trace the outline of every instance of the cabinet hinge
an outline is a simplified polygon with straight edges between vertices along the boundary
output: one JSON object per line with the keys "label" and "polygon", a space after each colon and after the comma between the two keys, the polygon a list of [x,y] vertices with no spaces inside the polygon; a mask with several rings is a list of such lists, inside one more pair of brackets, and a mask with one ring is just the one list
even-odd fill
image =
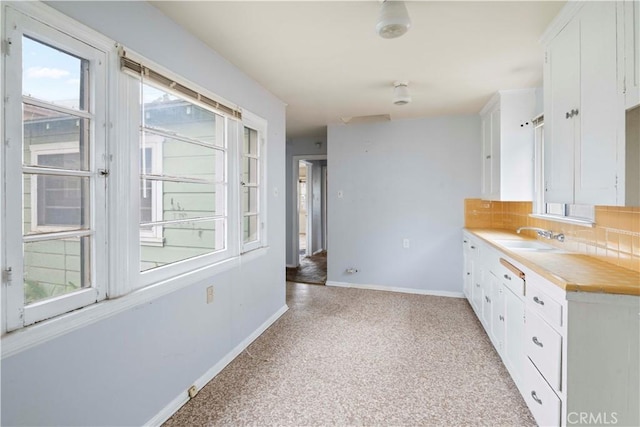
{"label": "cabinet hinge", "polygon": [[548,63],[548,52],[545,52],[545,60],[544,58],[545,63]]}
{"label": "cabinet hinge", "polygon": [[623,88],[622,93],[625,94],[626,94],[626,75],[623,79]]}
{"label": "cabinet hinge", "polygon": [[618,175],[616,175],[615,178],[615,184],[614,186],[617,190],[618,186]]}
{"label": "cabinet hinge", "polygon": [[2,40],[1,49],[3,55],[9,56],[11,52],[11,47],[12,43],[11,38],[6,38],[8,39]]}

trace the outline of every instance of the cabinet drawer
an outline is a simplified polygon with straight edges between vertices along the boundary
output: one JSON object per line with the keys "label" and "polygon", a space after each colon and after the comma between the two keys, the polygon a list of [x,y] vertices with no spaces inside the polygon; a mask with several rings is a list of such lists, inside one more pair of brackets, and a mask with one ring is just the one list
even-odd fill
{"label": "cabinet drawer", "polygon": [[536,421],[541,426],[559,426],[561,415],[561,401],[558,397],[545,381],[531,361],[525,360],[525,387],[524,398]]}
{"label": "cabinet drawer", "polygon": [[525,336],[525,351],[527,355],[546,379],[550,386],[557,390],[561,390],[561,365],[562,337],[556,331],[537,315],[527,308],[526,313]]}
{"label": "cabinet drawer", "polygon": [[562,305],[540,290],[538,286],[533,286],[535,283],[531,283],[532,286],[527,286],[526,299],[527,307],[542,317],[552,325],[558,327],[562,327]]}

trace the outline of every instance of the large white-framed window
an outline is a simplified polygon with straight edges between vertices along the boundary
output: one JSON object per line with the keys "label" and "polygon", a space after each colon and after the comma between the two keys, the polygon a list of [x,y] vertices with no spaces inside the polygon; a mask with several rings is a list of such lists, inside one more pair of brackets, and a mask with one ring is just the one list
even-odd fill
{"label": "large white-framed window", "polygon": [[106,258],[105,243],[106,225],[105,206],[106,182],[105,178],[106,106],[106,52],[65,32],[61,31],[8,7],[4,19],[5,35],[9,49],[4,59],[4,92],[6,96],[4,123],[5,138],[10,142],[4,146],[4,227],[5,311],[5,330],[10,331],[88,305],[105,298],[107,277],[105,264],[96,260]]}
{"label": "large white-framed window", "polygon": [[240,210],[241,242],[241,252],[247,252],[266,245],[266,229],[265,178],[264,173],[266,160],[264,156],[267,130],[267,122],[253,113],[245,112],[243,117],[242,130],[242,139],[239,150],[240,158],[240,194],[241,206]]}
{"label": "large white-framed window", "polygon": [[[121,51],[123,76],[127,80],[131,118],[137,129],[139,170],[132,177],[139,185],[140,191],[134,204],[139,207],[139,221],[140,245],[137,253],[140,276],[132,288],[143,287],[203,268],[232,256],[234,251],[228,244],[229,225],[228,214],[230,192],[228,188],[229,162],[229,148],[235,149],[238,132],[235,111],[213,101],[212,95],[155,64],[128,51]],[[156,241],[149,243],[149,232]]]}
{"label": "large white-framed window", "polygon": [[592,226],[595,221],[595,207],[591,205],[581,205],[566,203],[550,203],[545,200],[544,144],[544,116],[540,115],[533,120],[535,140],[534,153],[534,187],[533,216],[556,221],[574,223],[588,226]]}

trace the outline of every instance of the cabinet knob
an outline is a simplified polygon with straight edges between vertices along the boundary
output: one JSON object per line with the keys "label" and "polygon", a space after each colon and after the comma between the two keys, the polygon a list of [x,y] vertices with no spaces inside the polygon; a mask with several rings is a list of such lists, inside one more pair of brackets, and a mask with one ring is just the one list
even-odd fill
{"label": "cabinet knob", "polygon": [[540,299],[536,296],[534,296],[533,299],[533,301],[540,305],[544,305],[544,301]]}
{"label": "cabinet knob", "polygon": [[480,287],[480,284],[478,283],[476,283],[476,287]]}
{"label": "cabinet knob", "polygon": [[542,348],[543,347],[543,343],[539,341],[537,337],[534,336],[532,339],[533,343]]}
{"label": "cabinet knob", "polygon": [[504,321],[504,316],[503,315],[499,315],[499,319],[500,321]]}
{"label": "cabinet knob", "polygon": [[487,155],[486,158],[487,159],[491,159],[491,155]]}
{"label": "cabinet knob", "polygon": [[566,119],[568,119],[572,117],[573,116],[569,113],[571,112],[566,112]]}
{"label": "cabinet knob", "polygon": [[472,249],[476,249],[476,247],[472,245],[471,248]]}
{"label": "cabinet knob", "polygon": [[463,243],[467,243],[468,241],[467,240],[463,240]]}
{"label": "cabinet knob", "polygon": [[542,401],[541,399],[537,397],[537,395],[535,391],[531,391],[531,395],[534,400],[535,401],[539,404],[542,405]]}
{"label": "cabinet knob", "polygon": [[577,109],[572,109],[571,112],[572,117],[575,116],[577,116],[579,114],[579,110]]}
{"label": "cabinet knob", "polygon": [[487,303],[491,303],[491,301],[489,297],[487,296],[485,296],[485,299]]}
{"label": "cabinet knob", "polygon": [[503,277],[508,280],[513,280],[510,278],[512,277],[507,274],[504,274]]}
{"label": "cabinet knob", "polygon": [[470,275],[471,275],[471,272],[468,272],[465,274]]}

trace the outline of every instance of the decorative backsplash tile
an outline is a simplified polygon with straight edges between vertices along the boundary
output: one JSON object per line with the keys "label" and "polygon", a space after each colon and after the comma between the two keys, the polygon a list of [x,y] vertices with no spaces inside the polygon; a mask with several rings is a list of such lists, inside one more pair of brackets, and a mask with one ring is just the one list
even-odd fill
{"label": "decorative backsplash tile", "polygon": [[[470,228],[478,228],[501,229],[513,231],[522,226],[530,226],[548,229],[565,234],[565,242],[547,241],[551,244],[573,252],[585,254],[602,260],[609,263],[640,272],[640,207],[595,206],[595,227],[589,227],[550,220],[529,217],[532,210],[532,202],[496,202],[477,199],[465,199],[465,227]],[[536,237],[536,232],[526,231],[522,233],[532,237]]]}

